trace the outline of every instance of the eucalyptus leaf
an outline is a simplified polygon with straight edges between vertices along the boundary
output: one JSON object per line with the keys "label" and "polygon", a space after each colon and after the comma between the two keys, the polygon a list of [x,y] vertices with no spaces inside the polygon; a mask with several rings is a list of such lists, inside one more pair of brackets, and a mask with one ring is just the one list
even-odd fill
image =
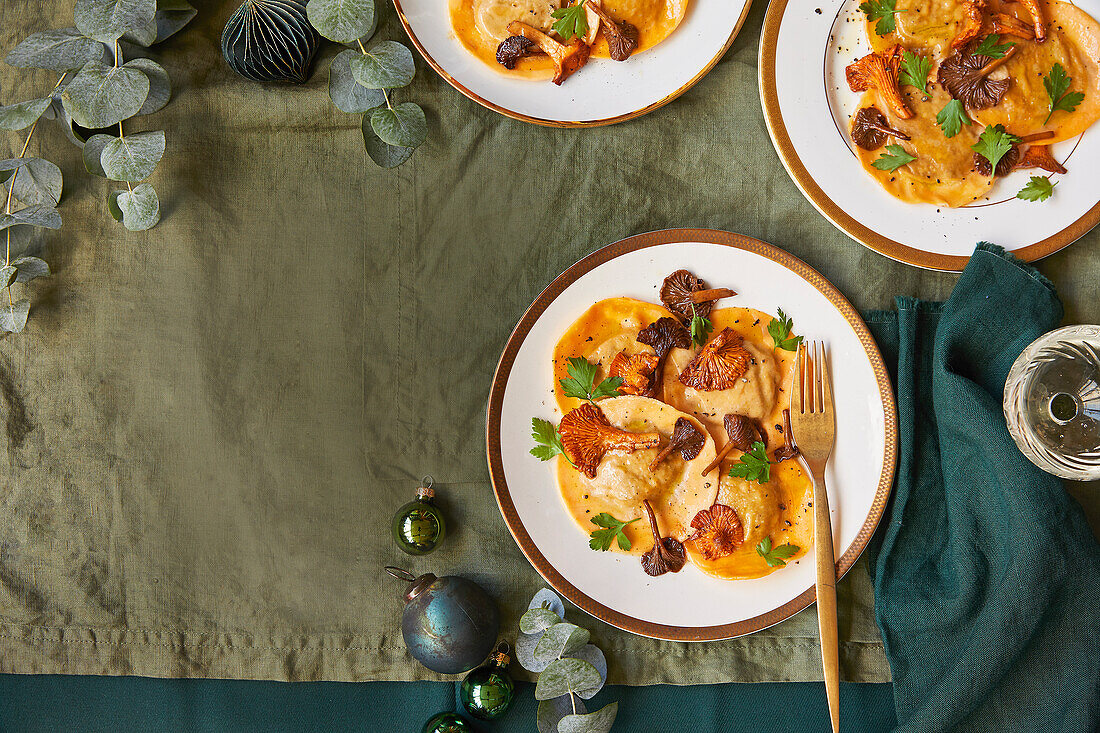
{"label": "eucalyptus leaf", "polygon": [[415,66],[411,51],[402,44],[389,40],[376,43],[351,60],[351,70],[356,81],[365,87],[377,89],[403,87],[411,82],[415,73]]}
{"label": "eucalyptus leaf", "polygon": [[66,109],[76,123],[87,128],[106,128],[134,115],[141,109],[150,91],[150,79],[141,71],[134,68],[109,66],[96,62],[91,62],[83,67],[61,95]]}
{"label": "eucalyptus leaf", "polygon": [[123,137],[110,139],[104,146],[101,155],[101,163],[104,172],[109,179],[120,181],[139,182],[149,177],[163,156],[165,149],[165,134],[162,130],[134,134]]}
{"label": "eucalyptus leaf", "polygon": [[108,210],[113,219],[121,223],[124,219],[124,214],[122,210],[119,206],[118,199],[123,193],[127,193],[127,191],[119,190],[113,190],[108,195]]}
{"label": "eucalyptus leaf", "polygon": [[364,87],[355,81],[350,68],[350,61],[361,55],[356,51],[348,49],[341,52],[331,62],[329,72],[329,94],[334,104],[342,111],[348,113],[361,113],[385,104],[387,99],[381,90]]}
{"label": "eucalyptus leaf", "polygon": [[606,659],[602,651],[597,647],[591,644],[586,644],[585,646],[566,655],[569,658],[581,659],[593,665],[599,673],[600,677],[600,681],[598,685],[576,692],[579,696],[585,699],[590,699],[602,689],[607,677],[607,664]]}
{"label": "eucalyptus leaf", "polygon": [[150,45],[156,38],[156,24],[155,20],[156,0],[76,0],[74,11],[74,18],[77,29],[86,36],[105,43],[112,44],[124,35],[128,35],[142,45]]}
{"label": "eucalyptus leaf", "polygon": [[583,714],[588,711],[583,701],[568,695],[552,699],[542,701],[538,703],[536,723],[539,733],[558,733],[558,724],[566,715]]}
{"label": "eucalyptus leaf", "polygon": [[198,12],[187,0],[157,0],[155,17],[156,27],[156,37],[154,43],[160,43],[178,32],[195,18]]}
{"label": "eucalyptus leaf", "polygon": [[0,246],[9,251],[11,256],[17,257],[31,249],[40,247],[44,238],[44,230],[30,225],[18,224],[0,231]]}
{"label": "eucalyptus leaf", "polygon": [[374,24],[375,5],[373,0],[311,0],[306,6],[308,20],[323,37],[338,43],[352,43],[368,33]]}
{"label": "eucalyptus leaf", "polygon": [[599,683],[599,673],[590,663],[577,659],[566,658],[554,660],[539,676],[536,684],[535,695],[536,700],[545,700],[576,693],[580,690],[588,689]]}
{"label": "eucalyptus leaf", "polygon": [[43,260],[39,258],[31,256],[20,257],[12,261],[12,265],[17,271],[16,282],[23,283],[30,281],[39,277],[45,277],[51,274],[48,264]]}
{"label": "eucalyptus leaf", "polygon": [[0,215],[0,230],[19,224],[23,224],[50,229],[59,229],[62,225],[62,220],[56,208],[46,205],[40,204],[25,207],[13,213]]}
{"label": "eucalyptus leaf", "polygon": [[533,655],[534,650],[545,633],[531,634],[525,634],[521,633],[517,635],[515,650],[515,658],[522,668],[533,673],[538,673],[543,671],[553,660],[540,661],[535,659]]}
{"label": "eucalyptus leaf", "polygon": [[43,31],[33,34],[17,45],[7,56],[5,60],[10,65],[21,68],[40,68],[60,72],[81,68],[90,61],[103,61],[105,48],[100,42],[82,35],[75,27]]}
{"label": "eucalyptus leaf", "polygon": [[527,634],[535,634],[545,630],[561,622],[561,618],[553,611],[546,608],[538,607],[527,611],[520,617],[519,627],[521,632]]}
{"label": "eucalyptus leaf", "polygon": [[82,154],[84,165],[87,171],[92,174],[106,178],[107,175],[103,168],[101,160],[102,151],[109,142],[116,139],[113,135],[99,134],[91,137],[84,143]]}
{"label": "eucalyptus leaf", "polygon": [[30,301],[24,298],[14,302],[14,305],[6,301],[0,309],[0,330],[8,332],[18,333],[22,331],[26,324],[30,308]]}
{"label": "eucalyptus leaf", "polygon": [[160,110],[167,104],[171,95],[171,85],[168,73],[161,65],[151,59],[143,58],[136,58],[124,63],[125,67],[138,69],[147,76],[150,83],[150,88],[147,96],[137,115],[148,115]]}
{"label": "eucalyptus leaf", "polygon": [[147,182],[134,187],[132,191],[119,191],[114,199],[114,207],[121,215],[121,221],[126,228],[132,231],[143,231],[151,228],[159,222],[159,200],[155,191]]}
{"label": "eucalyptus leaf", "polygon": [[558,728],[559,733],[609,733],[617,716],[618,702],[613,702],[593,713],[572,715],[565,716],[561,721]]}
{"label": "eucalyptus leaf", "polygon": [[11,265],[0,267],[0,289],[7,288],[15,279],[18,271],[17,268]]}
{"label": "eucalyptus leaf", "polygon": [[20,130],[29,126],[42,116],[50,106],[50,99],[42,98],[0,107],[0,129],[7,130]]}
{"label": "eucalyptus leaf", "polygon": [[548,608],[554,611],[563,621],[565,617],[565,607],[561,598],[551,590],[547,588],[543,588],[535,594],[529,604],[529,609],[540,607]]}
{"label": "eucalyptus leaf", "polygon": [[545,631],[544,635],[533,651],[534,658],[538,661],[552,660],[579,649],[589,642],[590,635],[589,631],[581,627],[565,622],[559,622]]}
{"label": "eucalyptus leaf", "polygon": [[370,119],[370,115],[366,114],[363,118],[362,127],[364,142],[368,154],[375,163],[381,167],[389,169],[400,165],[409,159],[416,148],[389,145],[381,140],[373,130]]}
{"label": "eucalyptus leaf", "polygon": [[415,148],[425,141],[427,133],[426,117],[422,109],[416,103],[404,102],[392,108],[377,108],[370,113],[372,130],[386,144],[403,147]]}
{"label": "eucalyptus leaf", "polygon": [[57,205],[61,197],[63,182],[61,171],[55,164],[42,158],[31,157],[0,160],[0,171],[13,170],[15,177],[12,190],[14,198],[25,204],[44,204],[52,207]]}

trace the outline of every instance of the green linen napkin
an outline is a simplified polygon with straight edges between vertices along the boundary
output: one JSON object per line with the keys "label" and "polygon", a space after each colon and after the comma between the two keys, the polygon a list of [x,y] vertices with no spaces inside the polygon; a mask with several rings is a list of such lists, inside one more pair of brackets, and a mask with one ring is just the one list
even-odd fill
{"label": "green linen napkin", "polygon": [[1026,345],[1061,322],[1063,308],[1049,280],[998,248],[984,243],[979,246],[947,302],[940,304],[898,297],[896,313],[875,313],[869,322],[897,383],[900,430],[899,466],[893,499],[881,530],[881,547],[873,559],[876,610],[893,676],[900,731],[1092,731],[1100,722],[1100,550],[1079,505],[1067,495],[1060,481],[1034,467],[1017,449],[1006,429],[1001,403],[1007,371]]}

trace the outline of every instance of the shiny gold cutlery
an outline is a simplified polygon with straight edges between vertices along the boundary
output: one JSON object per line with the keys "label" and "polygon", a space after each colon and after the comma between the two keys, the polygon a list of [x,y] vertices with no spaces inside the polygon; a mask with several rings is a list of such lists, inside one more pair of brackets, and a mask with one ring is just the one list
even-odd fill
{"label": "shiny gold cutlery", "polygon": [[835,585],[836,577],[830,514],[824,475],[827,461],[833,450],[835,439],[835,411],[831,390],[827,357],[823,343],[813,342],[812,351],[804,344],[800,345],[796,360],[790,412],[792,437],[812,477],[814,489],[814,530],[816,554],[816,591],[824,675],[833,733],[839,732],[839,680],[838,635]]}

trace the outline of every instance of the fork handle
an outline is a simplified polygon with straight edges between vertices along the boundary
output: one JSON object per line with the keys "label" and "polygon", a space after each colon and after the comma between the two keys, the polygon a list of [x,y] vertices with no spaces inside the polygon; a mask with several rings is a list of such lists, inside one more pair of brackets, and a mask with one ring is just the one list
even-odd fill
{"label": "fork handle", "polygon": [[817,577],[816,582],[819,627],[824,675],[833,733],[839,733],[839,684],[838,629],[836,595],[836,575],[830,512],[824,476],[824,466],[817,470],[813,470],[816,564]]}

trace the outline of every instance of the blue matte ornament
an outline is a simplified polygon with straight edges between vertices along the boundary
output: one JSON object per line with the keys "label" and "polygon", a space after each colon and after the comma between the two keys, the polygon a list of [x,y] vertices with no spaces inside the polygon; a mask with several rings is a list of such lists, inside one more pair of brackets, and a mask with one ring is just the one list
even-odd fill
{"label": "blue matte ornament", "polygon": [[436,577],[432,572],[416,577],[401,568],[387,567],[386,571],[392,576],[411,583],[403,595],[405,603],[402,618],[402,634],[410,654],[428,669],[443,674],[460,674],[473,669],[489,655],[497,638],[499,630],[499,614],[493,599],[476,583],[457,576]]}
{"label": "blue matte ornament", "polygon": [[423,727],[421,733],[475,733],[475,729],[463,718],[457,714],[445,712],[433,716]]}

